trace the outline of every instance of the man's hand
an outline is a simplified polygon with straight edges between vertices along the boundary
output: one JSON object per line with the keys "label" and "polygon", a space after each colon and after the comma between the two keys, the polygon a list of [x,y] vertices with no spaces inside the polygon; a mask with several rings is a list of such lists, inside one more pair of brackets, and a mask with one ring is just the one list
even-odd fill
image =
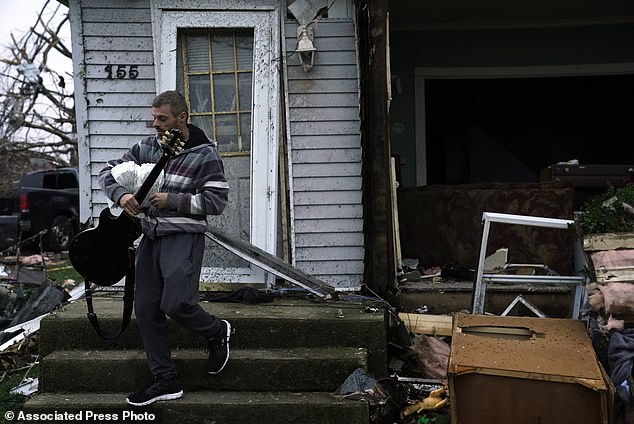
{"label": "man's hand", "polygon": [[140,206],[133,194],[128,193],[120,197],[119,204],[123,209],[126,213],[132,216],[137,216],[140,211]]}
{"label": "man's hand", "polygon": [[162,208],[166,208],[167,206],[167,197],[168,197],[167,193],[155,193],[150,196],[150,202],[152,206],[160,209]]}

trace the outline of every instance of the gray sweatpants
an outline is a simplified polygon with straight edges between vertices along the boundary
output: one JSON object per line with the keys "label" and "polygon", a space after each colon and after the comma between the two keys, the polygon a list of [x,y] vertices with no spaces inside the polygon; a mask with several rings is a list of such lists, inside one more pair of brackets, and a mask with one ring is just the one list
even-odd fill
{"label": "gray sweatpants", "polygon": [[222,328],[218,319],[204,311],[199,304],[199,281],[204,249],[204,236],[199,234],[180,233],[152,239],[144,236],[141,240],[136,252],[136,270],[135,313],[144,345],[150,370],[157,377],[170,380],[177,376],[177,370],[171,358],[171,351],[166,314],[179,324],[208,339],[218,336]]}

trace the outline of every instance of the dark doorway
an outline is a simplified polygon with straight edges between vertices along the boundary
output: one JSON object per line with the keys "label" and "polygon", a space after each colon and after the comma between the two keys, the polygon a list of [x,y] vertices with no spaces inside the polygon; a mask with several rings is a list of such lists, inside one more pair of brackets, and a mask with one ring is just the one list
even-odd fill
{"label": "dark doorway", "polygon": [[634,76],[630,75],[608,76],[481,79],[425,79],[427,144],[427,179],[429,184],[450,184],[500,182],[524,182],[539,181],[540,171],[555,163],[576,159],[582,164],[634,164]]}

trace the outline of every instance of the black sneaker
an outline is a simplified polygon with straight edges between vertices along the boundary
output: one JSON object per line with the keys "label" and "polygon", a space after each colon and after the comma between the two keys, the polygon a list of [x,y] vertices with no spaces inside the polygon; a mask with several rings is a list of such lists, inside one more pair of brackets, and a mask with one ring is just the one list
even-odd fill
{"label": "black sneaker", "polygon": [[126,399],[127,403],[134,406],[144,406],[157,401],[177,399],[181,397],[183,393],[182,390],[175,380],[169,381],[161,379],[155,376],[151,382],[135,393],[129,395]]}
{"label": "black sneaker", "polygon": [[213,339],[210,339],[208,345],[208,374],[217,374],[221,372],[227,364],[229,357],[229,342],[231,334],[231,326],[229,322],[223,319],[221,322],[223,330],[219,336]]}

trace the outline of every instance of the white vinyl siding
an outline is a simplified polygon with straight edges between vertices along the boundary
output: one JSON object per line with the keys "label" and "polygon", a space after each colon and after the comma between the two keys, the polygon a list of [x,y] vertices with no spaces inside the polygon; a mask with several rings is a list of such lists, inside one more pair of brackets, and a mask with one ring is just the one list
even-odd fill
{"label": "white vinyl siding", "polygon": [[289,20],[285,25],[287,60],[288,113],[291,184],[292,219],[294,264],[299,268],[338,288],[358,288],[363,282],[364,254],[360,130],[358,76],[355,30],[351,19],[324,19],[313,25],[316,51],[313,69],[308,72],[303,71],[296,55],[291,54],[295,48],[297,23]]}
{"label": "white vinyl siding", "polygon": [[[362,159],[359,110],[359,81],[355,30],[352,18],[323,18],[314,26],[317,51],[313,68],[305,73],[294,55],[284,58],[287,92],[283,98],[287,100],[291,213],[293,261],[296,266],[339,288],[358,288],[363,282],[364,252],[361,163]],[[195,26],[191,21],[178,21],[183,2],[179,0],[73,0],[70,5],[76,90],[75,94],[80,155],[81,221],[96,217],[106,205],[106,199],[97,183],[97,174],[107,160],[121,156],[131,144],[152,133],[150,105],[158,89],[171,87],[174,76],[164,71],[172,69],[165,60],[166,49],[156,46],[171,40],[171,28]],[[256,81],[257,100],[253,106],[261,109],[261,118],[255,125],[262,130],[257,139],[269,141],[263,155],[269,158],[267,167],[260,162],[257,175],[250,196],[273,196],[277,186],[275,176],[276,143],[279,101],[275,72],[270,72],[261,85]],[[232,18],[248,10],[254,23],[245,27],[266,28],[271,41],[278,39],[277,2],[272,0],[257,2],[243,0],[237,1],[206,0],[199,2],[192,1],[187,9],[197,23],[206,12],[219,21],[239,25]],[[276,229],[257,221],[254,226],[267,238],[256,240],[258,246],[274,246]],[[288,19],[285,23],[285,44],[287,53],[295,49],[296,22]],[[256,71],[264,66],[278,70],[280,56],[264,57],[256,57]],[[129,73],[131,65],[138,74],[138,78],[108,78],[108,64],[114,74],[120,65]],[[151,19],[157,19],[159,9],[168,11],[170,30],[159,31]],[[204,27],[210,20],[206,19],[197,27]],[[162,68],[155,67],[155,63],[164,63]],[[274,206],[269,212],[276,217]]]}
{"label": "white vinyl siding", "polygon": [[[106,199],[97,183],[97,175],[107,160],[121,156],[134,142],[153,132],[151,125],[150,104],[156,93],[151,17],[150,12],[150,0],[111,0],[106,3],[100,0],[82,0],[78,2],[69,2],[73,41],[74,72],[83,77],[82,84],[76,84],[75,100],[78,113],[78,137],[80,153],[81,221],[97,216],[106,205]],[[126,70],[125,78],[117,78],[116,69]],[[130,68],[139,73],[136,78],[130,78]],[[111,65],[111,79],[106,68]]]}

